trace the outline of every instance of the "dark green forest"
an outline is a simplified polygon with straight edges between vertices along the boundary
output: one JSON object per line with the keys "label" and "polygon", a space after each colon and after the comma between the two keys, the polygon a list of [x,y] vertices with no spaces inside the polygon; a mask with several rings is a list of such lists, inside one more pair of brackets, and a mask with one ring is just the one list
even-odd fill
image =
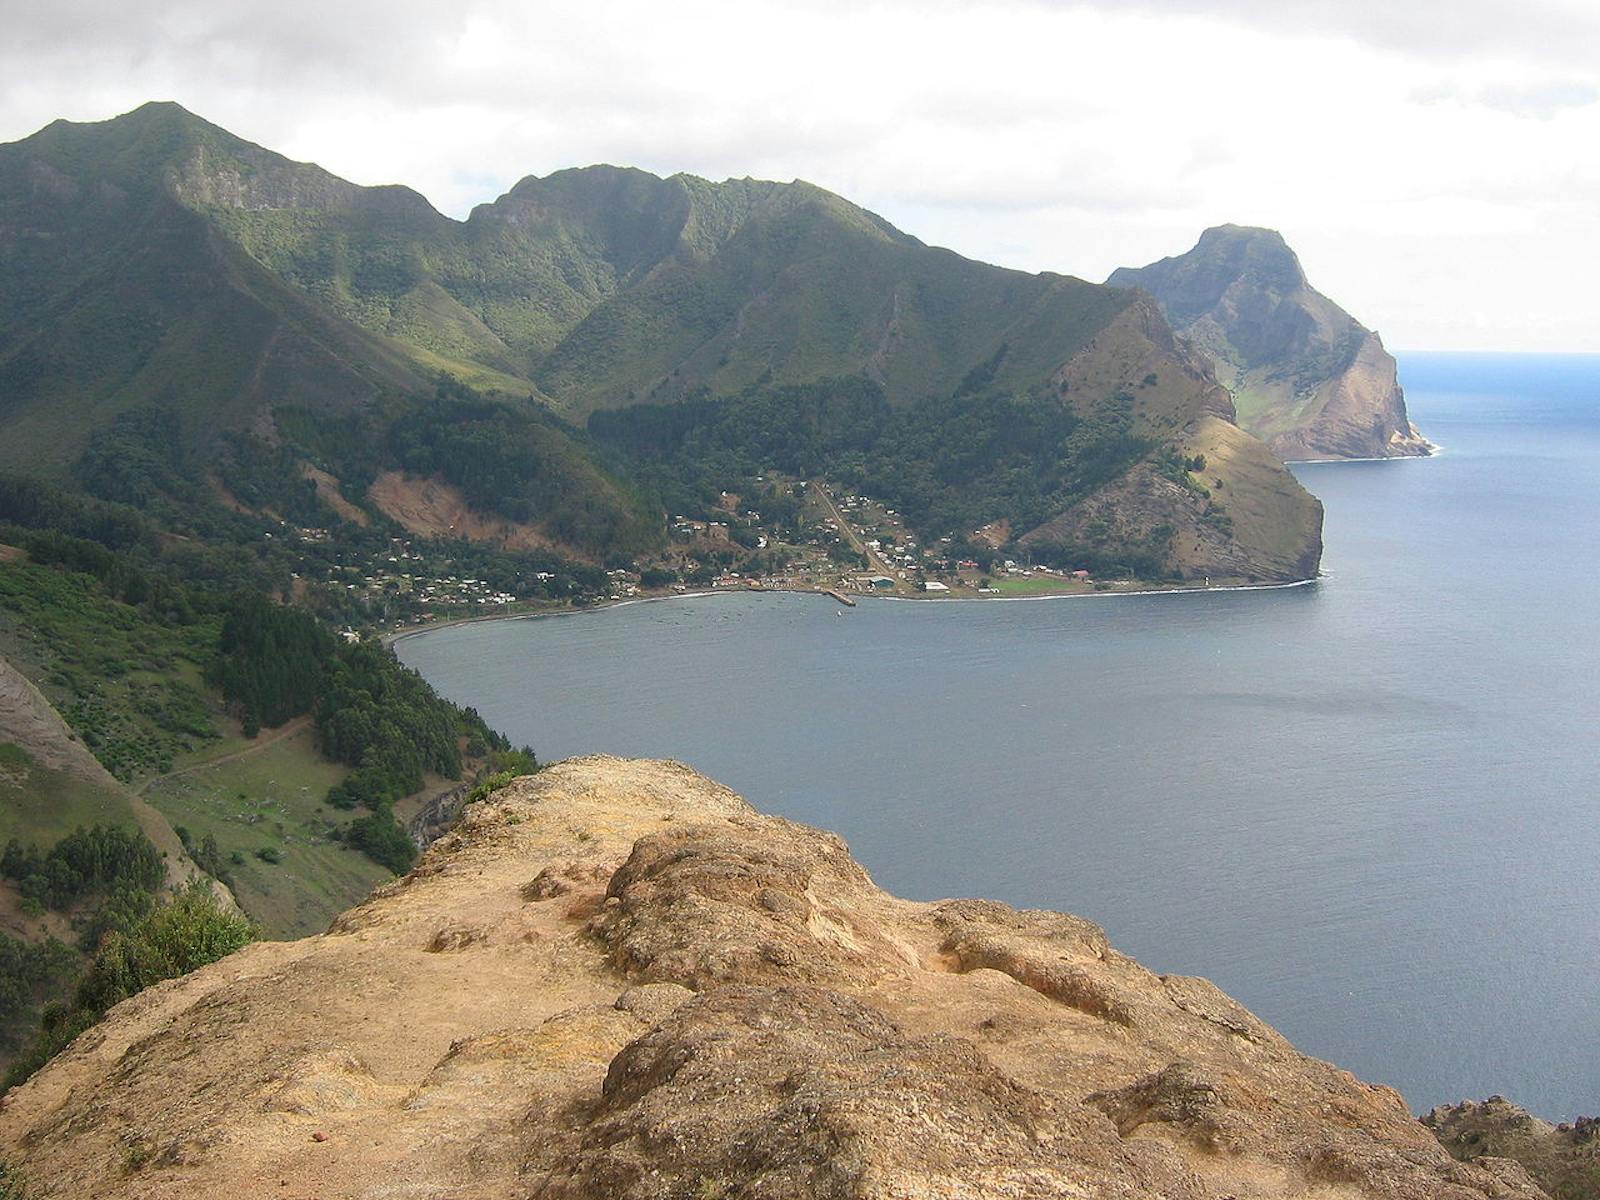
{"label": "dark green forest", "polygon": [[1156,444],[1133,433],[1134,397],[1123,392],[1106,398],[1086,417],[1052,394],[1025,395],[994,389],[990,384],[1000,356],[976,370],[951,394],[895,409],[880,386],[862,377],[785,387],[752,389],[730,399],[701,396],[670,406],[644,405],[595,413],[588,421],[592,436],[636,469],[671,511],[696,511],[720,490],[770,468],[804,478],[822,477],[878,498],[897,508],[925,536],[964,535],[992,521],[1007,519],[1023,530],[1041,523],[1117,477],[1151,451]]}
{"label": "dark green forest", "polygon": [[63,911],[89,894],[107,894],[124,885],[150,894],[159,888],[166,874],[160,853],[142,834],[104,825],[77,829],[44,853],[13,838],[0,853],[0,875],[18,884],[23,897],[42,907]]}
{"label": "dark green forest", "polygon": [[[79,828],[45,850],[13,838],[0,853],[0,875],[20,889],[24,914],[37,915],[47,910],[71,914],[80,952],[94,954],[108,937],[125,935],[140,926],[158,906],[158,895],[167,875],[162,856],[142,833],[101,825]],[[80,973],[81,955],[52,935],[34,943],[0,934],[0,1049],[13,1050],[22,1042],[40,1014]]]}
{"label": "dark green forest", "polygon": [[314,717],[319,748],[327,758],[355,769],[327,795],[334,808],[371,810],[347,828],[348,843],[398,873],[411,867],[417,851],[393,816],[393,802],[422,788],[426,771],[453,779],[462,777],[462,741],[484,753],[510,751],[510,744],[471,709],[463,709],[439,697],[420,675],[401,664],[387,647],[375,642],[342,643],[309,614],[245,593],[235,598],[222,624],[218,655],[210,674],[229,703],[238,707],[247,726],[275,726],[306,712]]}

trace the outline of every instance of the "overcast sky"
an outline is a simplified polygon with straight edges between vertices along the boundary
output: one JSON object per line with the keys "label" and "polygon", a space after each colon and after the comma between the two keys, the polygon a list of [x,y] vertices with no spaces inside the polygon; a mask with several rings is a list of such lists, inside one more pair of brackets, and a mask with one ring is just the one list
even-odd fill
{"label": "overcast sky", "polygon": [[1400,349],[1600,350],[1600,4],[1592,0],[992,0],[820,0],[662,3],[363,0],[0,0],[0,142],[25,136],[53,119],[100,120],[150,99],[172,99],[243,136],[361,183],[405,182],[456,217],[527,175],[601,161],[706,175],[809,179],[862,203],[924,240],[1009,266],[1090,277],[1188,249],[1204,226],[1226,221],[1276,226],[1299,252],[1313,282]]}

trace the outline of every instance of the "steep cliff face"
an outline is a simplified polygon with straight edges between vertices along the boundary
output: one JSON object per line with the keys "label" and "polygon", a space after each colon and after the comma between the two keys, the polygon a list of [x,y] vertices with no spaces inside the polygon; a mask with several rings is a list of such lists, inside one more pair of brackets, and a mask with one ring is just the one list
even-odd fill
{"label": "steep cliff face", "polygon": [[125,1002],[3,1105],[0,1149],[43,1197],[197,1196],[686,1198],[1134,1197],[1540,1197],[1514,1164],[1454,1162],[1393,1094],[1306,1056],[1205,980],[1155,975],[1114,950],[1098,927],[1074,917],[980,901],[906,902],[879,891],[835,836],[757,813],[731,792],[676,764],[592,758],[565,763],[477,803],[410,876],[380,891],[317,938],[259,945]]}
{"label": "steep cliff face", "polygon": [[1139,268],[1120,268],[1106,281],[1113,286],[1144,288],[1155,297],[1175,329],[1212,360],[1219,380],[1233,391],[1240,425],[1264,441],[1285,460],[1421,456],[1433,449],[1409,422],[1395,362],[1377,336],[1309,284],[1294,253],[1275,230],[1222,225],[1205,231],[1192,251]]}

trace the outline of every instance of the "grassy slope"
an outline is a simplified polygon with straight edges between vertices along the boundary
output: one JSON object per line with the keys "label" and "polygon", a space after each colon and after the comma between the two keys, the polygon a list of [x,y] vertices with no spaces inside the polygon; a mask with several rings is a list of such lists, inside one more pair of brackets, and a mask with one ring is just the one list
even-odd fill
{"label": "grassy slope", "polygon": [[186,149],[209,127],[142,110],[121,122],[87,126],[54,125],[29,140],[0,147],[0,223],[11,235],[0,240],[0,409],[6,435],[0,442],[0,466],[61,469],[77,454],[87,436],[125,408],[151,403],[179,414],[188,435],[198,440],[223,427],[245,425],[265,401],[289,391],[314,392],[324,403],[349,404],[383,386],[424,386],[427,376],[406,354],[322,309],[263,269],[172,196],[162,164]]}
{"label": "grassy slope", "polygon": [[921,244],[839,198],[805,184],[793,184],[768,195],[725,241],[699,256],[679,255],[591,314],[537,369],[539,385],[563,410],[577,415],[642,400],[671,400],[704,385],[714,394],[731,394],[760,383],[777,385],[864,374],[880,380],[896,405],[951,392],[972,368],[1009,345],[999,382],[1024,388],[1038,385],[1128,303],[1127,296],[1067,278],[1005,271]]}
{"label": "grassy slope", "polygon": [[1039,382],[1127,301],[1081,281],[1002,270],[924,245],[849,202],[808,184],[661,178],[633,169],[593,167],[525,180],[461,224],[445,219],[405,189],[356,188],[310,165],[291,162],[190,117],[202,152],[186,151],[173,190],[182,202],[279,278],[339,316],[406,346],[414,358],[478,384],[513,391],[537,384],[569,415],[649,397],[670,398],[703,384],[725,394],[761,381],[794,382],[865,372],[882,379],[896,403],[947,392],[1006,340],[1013,348],[1005,373],[1022,387]]}
{"label": "grassy slope", "polygon": [[1239,424],[1254,435],[1264,440],[1308,426],[1315,422],[1327,401],[1326,391],[1316,391],[1297,395],[1289,381],[1272,378],[1264,371],[1241,372],[1239,388],[1235,393]]}
{"label": "grassy slope", "polygon": [[[1210,417],[1199,423],[1184,442],[1184,453],[1204,455],[1208,464],[1199,481],[1209,487],[1221,478],[1225,485],[1213,495],[1232,522],[1236,541],[1250,548],[1266,579],[1293,580],[1314,576],[1317,567],[1316,556],[1307,559],[1308,547],[1320,547],[1322,516],[1321,504],[1311,497],[1265,445],[1231,423]],[[1177,550],[1178,562],[1188,565],[1180,540]]]}
{"label": "grassy slope", "polygon": [[[322,759],[307,729],[267,746],[242,738],[199,678],[217,628],[209,623],[172,628],[100,593],[90,579],[53,568],[23,563],[0,564],[0,645],[9,660],[40,687],[109,766],[122,767],[127,778],[147,780],[144,799],[174,826],[185,826],[196,843],[212,834],[224,856],[240,850],[246,862],[229,866],[241,907],[275,936],[298,936],[320,930],[334,914],[356,902],[390,873],[328,835],[360,814],[323,809],[323,796],[349,769]],[[0,844],[12,836],[46,847],[82,823],[139,827],[128,794],[41,766],[15,747],[0,746]],[[269,847],[283,854],[282,864],[263,863],[254,852]]]}
{"label": "grassy slope", "polygon": [[[212,835],[225,859],[237,850],[245,861],[227,866],[234,892],[243,908],[273,937],[297,937],[321,931],[332,917],[360,899],[391,874],[358,852],[346,848],[330,835],[356,815],[324,807],[325,792],[349,771],[320,757],[310,730],[302,730],[255,753],[211,765],[200,764],[150,785],[145,798],[175,826],[184,826],[196,842]],[[277,851],[282,861],[274,865],[256,857],[257,850]]]}
{"label": "grassy slope", "polygon": [[[242,142],[173,106],[153,105],[114,121],[90,125],[59,123],[24,141],[0,148],[0,365],[0,467],[64,477],[91,438],[127,409],[151,405],[177,415],[180,439],[198,464],[211,459],[221,431],[270,427],[270,411],[295,405],[332,431],[344,428],[334,418],[387,391],[429,403],[438,371],[452,372],[477,385],[528,395],[533,385],[505,373],[520,361],[495,351],[465,365],[450,357],[484,332],[476,317],[406,264],[434,262],[436,233],[462,241],[462,228],[397,189],[362,189]],[[553,494],[552,524],[569,512],[630,510],[636,501],[612,482],[585,449],[547,421],[530,420],[524,432],[545,465],[563,478]],[[308,265],[275,252],[286,226],[310,260],[339,267],[324,281]],[[427,336],[412,345],[393,336],[450,327],[457,342]],[[394,310],[375,311],[372,296],[400,286]],[[369,454],[385,431],[362,428],[356,450]],[[313,205],[246,212],[224,202]],[[470,274],[470,260],[456,257],[457,274]],[[389,402],[391,418],[407,406]]]}
{"label": "grassy slope", "polygon": [[51,845],[79,826],[102,824],[130,829],[139,828],[125,793],[83,780],[68,772],[46,768],[20,747],[8,743],[0,745],[0,845],[13,838],[43,846]]}

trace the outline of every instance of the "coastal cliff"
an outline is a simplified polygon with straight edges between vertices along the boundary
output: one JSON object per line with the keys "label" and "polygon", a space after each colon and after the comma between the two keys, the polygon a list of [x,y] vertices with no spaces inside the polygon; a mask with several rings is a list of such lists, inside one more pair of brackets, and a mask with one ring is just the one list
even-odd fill
{"label": "coastal cliff", "polygon": [[1434,448],[1409,422],[1395,361],[1375,334],[1310,285],[1295,254],[1277,231],[1228,225],[1206,230],[1192,251],[1139,268],[1121,268],[1108,277],[1108,285],[1141,288],[1153,295],[1175,329],[1210,359],[1220,381],[1232,391],[1240,425],[1287,460],[1426,456]]}
{"label": "coastal cliff", "polygon": [[678,764],[588,757],[515,781],[472,806],[413,872],[338,919],[324,936],[258,945],[123,1002],[0,1108],[0,1153],[41,1197],[797,1197],[1416,1197],[1541,1197],[1521,1168],[1502,1160],[1456,1163],[1393,1093],[1307,1056],[1204,979],[1156,975],[1112,948],[1099,928],[1077,917],[969,899],[916,904],[881,892],[834,835],[758,813],[736,794]]}

